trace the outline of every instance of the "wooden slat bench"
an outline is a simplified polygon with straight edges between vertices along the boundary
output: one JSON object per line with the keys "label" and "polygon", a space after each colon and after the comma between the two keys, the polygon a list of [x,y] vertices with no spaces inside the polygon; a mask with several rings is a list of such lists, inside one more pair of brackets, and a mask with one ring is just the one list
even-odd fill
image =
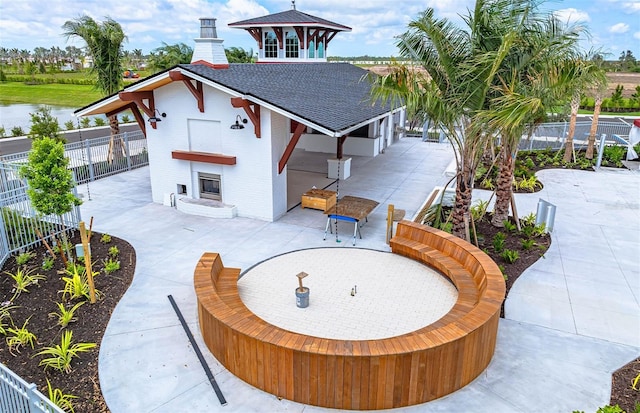
{"label": "wooden slat bench", "polygon": [[342,340],[313,337],[288,331],[268,323],[254,315],[241,301],[236,287],[240,269],[225,268],[219,255],[205,252],[195,269],[194,283],[198,302],[199,323],[204,340],[213,355],[231,372],[248,383],[274,395],[306,404],[341,409],[384,409],[419,404],[441,397],[459,389],[473,380],[486,368],[494,353],[500,308],[505,292],[504,280],[498,267],[480,250],[457,238],[438,230],[402,220],[390,243],[393,252],[416,259],[436,269],[453,282],[460,294],[453,308],[438,321],[408,334],[380,340]]}

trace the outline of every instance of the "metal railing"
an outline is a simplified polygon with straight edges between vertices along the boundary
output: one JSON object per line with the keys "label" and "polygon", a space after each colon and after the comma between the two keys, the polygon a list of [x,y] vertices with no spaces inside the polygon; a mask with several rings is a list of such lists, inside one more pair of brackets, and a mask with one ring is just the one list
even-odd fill
{"label": "metal railing", "polygon": [[[530,138],[523,138],[520,143],[519,148],[525,150],[547,149],[558,150],[563,148],[569,131],[569,122],[555,122],[542,124],[538,126]],[[595,138],[597,143],[601,135],[614,136],[628,136],[631,126],[620,122],[598,122]],[[591,121],[576,122],[576,125],[573,140],[573,145],[576,150],[580,150],[586,148],[591,126]]]}
{"label": "metal railing", "polygon": [[[134,169],[148,165],[148,157],[146,136],[140,131],[122,133],[113,137],[108,136],[65,144],[65,155],[69,160],[69,167],[73,171],[77,183],[80,184]],[[27,162],[29,152],[18,153],[5,155],[0,157],[0,162],[12,164],[22,164]]]}
{"label": "metal railing", "polygon": [[[37,245],[41,242],[36,230],[39,230],[45,239],[75,229],[81,219],[79,207],[75,207],[61,218],[57,216],[40,217],[32,206],[27,194],[26,180],[19,178],[18,169],[28,161],[28,152],[0,156],[0,267],[11,254],[22,249]],[[65,145],[65,155],[69,160],[69,167],[73,172],[76,183],[80,184],[148,165],[148,160],[146,140],[142,132],[125,132],[112,138],[108,136]],[[77,195],[75,187],[73,194]]]}
{"label": "metal railing", "polygon": [[36,384],[28,383],[14,373],[4,364],[0,363],[0,412],[7,413],[65,413],[63,410],[54,404],[36,388]]}

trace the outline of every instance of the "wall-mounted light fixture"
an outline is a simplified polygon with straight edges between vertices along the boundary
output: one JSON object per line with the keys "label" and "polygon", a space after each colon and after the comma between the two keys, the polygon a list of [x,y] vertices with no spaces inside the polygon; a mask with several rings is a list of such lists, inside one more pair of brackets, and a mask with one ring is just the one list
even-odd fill
{"label": "wall-mounted light fixture", "polygon": [[246,118],[244,119],[239,115],[237,115],[236,118],[235,123],[230,126],[230,129],[236,130],[240,129],[244,129],[244,125],[242,124],[246,124],[248,122]]}
{"label": "wall-mounted light fixture", "polygon": [[[152,116],[148,119],[149,123],[154,124],[161,121],[162,119],[159,117],[165,118],[167,115],[163,112],[161,113],[156,109],[155,108],[154,115]],[[157,114],[158,116],[155,115]]]}

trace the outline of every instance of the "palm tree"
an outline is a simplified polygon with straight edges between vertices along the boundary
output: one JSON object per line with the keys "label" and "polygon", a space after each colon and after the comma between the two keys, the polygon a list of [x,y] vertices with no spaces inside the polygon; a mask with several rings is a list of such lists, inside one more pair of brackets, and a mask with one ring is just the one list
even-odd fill
{"label": "palm tree", "polygon": [[606,82],[606,76],[597,62],[589,59],[588,55],[585,55],[580,58],[575,60],[574,65],[569,70],[573,72],[572,80],[569,86],[570,94],[572,97],[570,102],[571,114],[569,128],[565,145],[565,152],[563,158],[563,162],[570,162],[573,156],[574,147],[573,140],[575,133],[575,129],[581,94],[590,88],[594,84]]}
{"label": "palm tree", "polygon": [[[85,42],[89,51],[93,58],[93,66],[90,70],[97,74],[96,87],[106,95],[110,95],[119,91],[123,83],[122,76],[123,71],[122,62],[122,45],[126,37],[119,23],[108,17],[100,24],[86,14],[74,20],[68,21],[63,25],[64,33],[67,38],[74,36],[82,38]],[[109,116],[109,122],[111,130],[111,152],[109,158],[122,157],[121,141],[113,138],[120,133],[117,115]]]}
{"label": "palm tree", "polygon": [[158,72],[172,67],[178,64],[190,64],[194,49],[184,43],[178,43],[173,45],[169,45],[163,42],[163,46],[152,50],[149,59],[149,68],[155,72]]}
{"label": "palm tree", "polygon": [[480,124],[485,124],[492,130],[496,131],[500,138],[500,149],[498,157],[499,171],[496,188],[496,199],[492,221],[493,226],[502,227],[509,216],[509,208],[512,197],[512,183],[514,179],[515,160],[519,144],[524,134],[532,132],[538,124],[543,121],[547,112],[562,98],[571,79],[563,69],[566,62],[572,60],[577,54],[579,34],[582,29],[578,26],[564,27],[553,15],[536,12],[535,7],[526,15],[517,39],[513,44],[508,57],[503,61],[503,65],[493,89],[493,95],[490,107],[479,114]]}
{"label": "palm tree", "polygon": [[452,213],[453,235],[468,238],[468,217],[475,171],[490,135],[479,124],[477,114],[488,106],[490,88],[515,39],[516,30],[523,16],[529,10],[529,0],[477,0],[474,11],[463,17],[467,30],[456,27],[446,19],[435,19],[433,9],[427,9],[420,17],[409,24],[409,30],[399,37],[398,46],[401,56],[412,60],[423,68],[429,76],[420,76],[402,66],[377,80],[373,97],[385,99],[403,99],[409,112],[431,122],[443,130],[453,147],[457,164],[456,187],[456,199]]}
{"label": "palm tree", "polygon": [[593,89],[595,97],[593,116],[589,134],[587,148],[585,154],[585,159],[593,159],[595,142],[599,117],[604,94],[605,93],[608,81],[606,76],[606,72],[602,66],[601,61],[592,58],[592,62],[596,64],[597,68],[594,68],[594,85]]}

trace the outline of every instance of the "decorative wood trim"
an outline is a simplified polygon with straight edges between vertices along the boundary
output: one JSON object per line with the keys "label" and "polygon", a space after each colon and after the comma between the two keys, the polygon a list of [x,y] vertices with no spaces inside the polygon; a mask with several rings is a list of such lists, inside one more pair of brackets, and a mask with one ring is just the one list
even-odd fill
{"label": "decorative wood trim", "polygon": [[239,97],[234,97],[236,98],[231,98],[231,103],[234,108],[244,108],[245,112],[254,125],[254,132],[257,138],[261,138],[260,117],[260,106],[247,100],[243,99]]}
{"label": "decorative wood trim", "polygon": [[294,28],[296,32],[297,36],[299,40],[299,43],[301,47],[301,49],[305,50],[304,32],[304,28],[300,26],[295,26]]}
{"label": "decorative wood trim", "polygon": [[309,46],[311,41],[314,41],[314,47],[317,47],[317,37],[319,30],[320,29],[308,29],[307,34],[307,49]]}
{"label": "decorative wood trim", "polygon": [[146,138],[146,125],[137,105],[132,102],[120,108],[105,114],[108,118],[119,113],[124,111],[130,109],[140,128],[145,136]]}
{"label": "decorative wood trim", "polygon": [[283,49],[284,45],[283,38],[283,28],[281,27],[272,27],[277,38],[279,45],[279,49]]}
{"label": "decorative wood trim", "polygon": [[204,108],[203,87],[202,82],[195,80],[196,83],[195,87],[191,81],[194,80],[180,71],[170,71],[169,76],[172,81],[182,81],[195,98],[197,102],[199,111],[204,114]]}
{"label": "decorative wood trim", "polygon": [[306,128],[305,124],[299,123],[298,124],[284,152],[278,164],[278,174],[282,173],[299,139]]}
{"label": "decorative wood trim", "polygon": [[228,63],[224,64],[214,64],[210,62],[203,60],[199,60],[191,63],[191,64],[204,65],[205,65],[214,69],[226,69],[230,68]]}
{"label": "decorative wood trim", "polygon": [[[154,96],[153,91],[148,91],[126,92],[123,91],[118,94],[119,98],[124,101],[134,102],[148,117],[153,117],[155,112],[155,107]],[[157,123],[151,123],[151,128],[156,129],[157,127]],[[147,99],[149,103],[148,106],[142,101]]]}
{"label": "decorative wood trim", "polygon": [[189,161],[207,163],[226,165],[236,165],[236,156],[225,155],[221,154],[195,151],[189,151],[175,150],[171,152],[172,156],[172,159],[184,160]]}
{"label": "decorative wood trim", "polygon": [[325,32],[326,43],[325,46],[325,50],[331,40],[335,37],[338,32],[339,31],[330,31],[329,33]]}
{"label": "decorative wood trim", "polygon": [[250,27],[252,28],[247,28],[246,31],[257,41],[259,49],[263,49],[262,28],[258,27]]}

